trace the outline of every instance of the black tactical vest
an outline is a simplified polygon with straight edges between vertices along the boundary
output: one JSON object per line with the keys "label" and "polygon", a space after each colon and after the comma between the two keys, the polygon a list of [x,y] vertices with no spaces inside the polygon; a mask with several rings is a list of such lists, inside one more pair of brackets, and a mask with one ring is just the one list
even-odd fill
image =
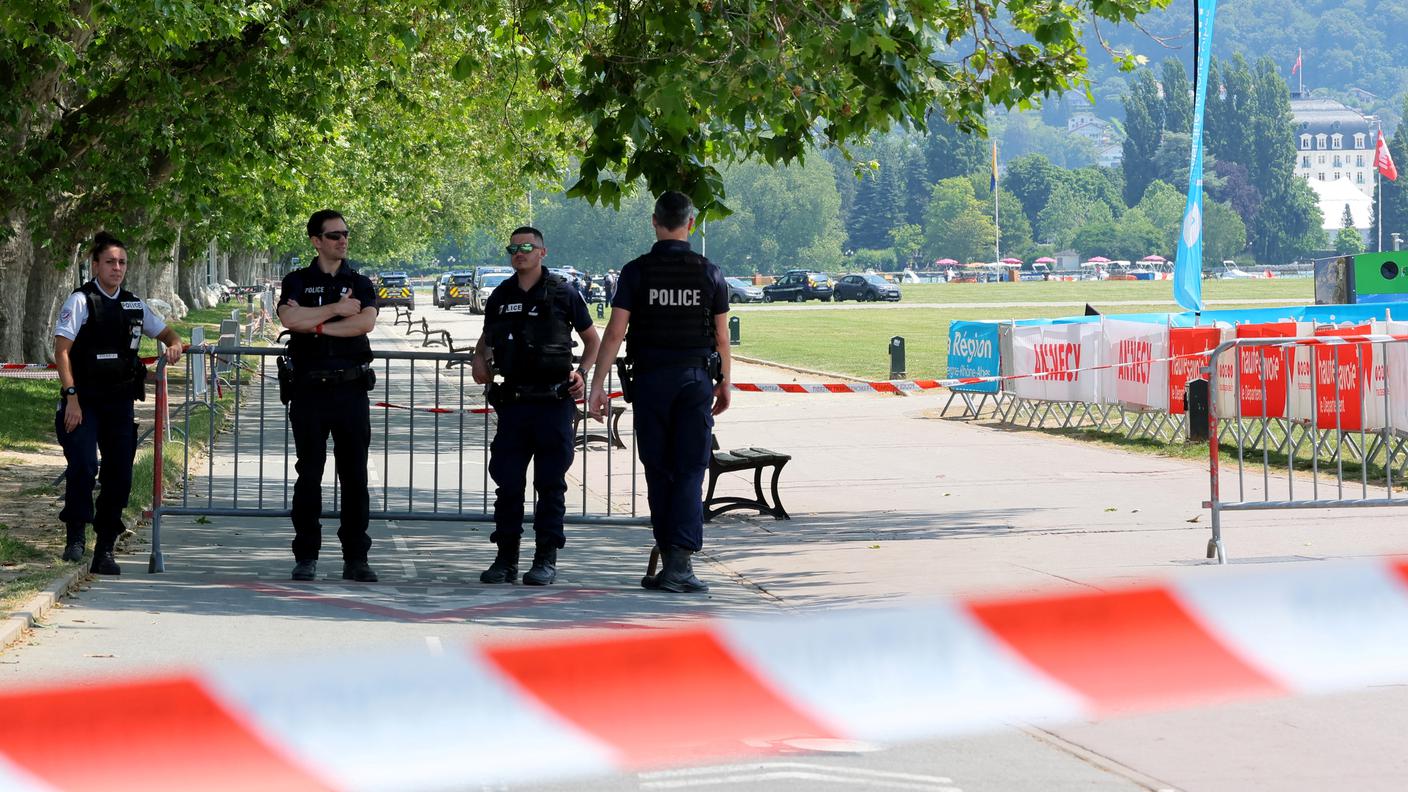
{"label": "black tactical vest", "polygon": [[[287,346],[289,354],[300,371],[321,371],[346,368],[371,362],[372,354],[368,336],[338,337],[309,333],[290,333]],[[317,278],[317,284],[305,273],[299,279],[299,288],[304,291],[292,295],[301,307],[318,307],[340,300],[342,288],[353,289],[355,271],[344,261],[337,277]],[[341,321],[341,317],[327,322]],[[317,266],[316,261],[310,268]]]}
{"label": "black tactical vest", "polygon": [[499,304],[500,313],[490,326],[489,343],[493,350],[494,369],[504,376],[506,382],[515,385],[557,385],[568,378],[572,368],[572,346],[570,316],[560,315],[555,310],[562,298],[565,287],[558,276],[543,273],[544,284],[537,299],[526,294],[519,310],[507,312],[503,309],[516,303]]}
{"label": "black tactical vest", "polygon": [[93,280],[74,292],[83,294],[88,304],[88,318],[78,331],[70,352],[75,385],[81,395],[142,400],[145,395],[144,383],[147,372],[138,355],[144,316],[142,304],[136,296],[125,290],[119,290],[116,299],[105,296]]}
{"label": "black tactical vest", "polygon": [[691,251],[678,254],[645,257],[641,259],[639,290],[635,296],[626,338],[628,348],[711,349],[715,347],[713,304],[715,284],[707,275],[707,259]]}

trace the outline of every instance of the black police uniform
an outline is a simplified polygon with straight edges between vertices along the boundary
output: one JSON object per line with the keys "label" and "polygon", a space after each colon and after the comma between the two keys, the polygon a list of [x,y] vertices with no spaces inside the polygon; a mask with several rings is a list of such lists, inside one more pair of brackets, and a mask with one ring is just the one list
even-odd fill
{"label": "black police uniform", "polygon": [[675,546],[695,553],[701,549],[703,537],[702,487],[711,454],[713,382],[708,369],[710,356],[716,352],[714,316],[728,311],[728,290],[718,267],[691,250],[687,241],[664,240],[656,242],[649,253],[628,263],[621,270],[613,307],[631,311],[625,343],[634,368],[633,408],[638,450],[644,470],[655,541],[662,550]]}
{"label": "black police uniform", "polygon": [[[371,540],[368,534],[369,491],[366,465],[371,434],[368,392],[371,382],[371,346],[365,335],[342,338],[293,331],[287,348],[294,367],[294,388],[288,411],[297,455],[297,475],[291,509],[295,536],[291,548],[297,561],[317,560],[321,546],[322,482],[330,433],[334,443],[335,464],[340,483],[341,524],[338,533],[345,562],[367,561]],[[279,305],[292,301],[302,307],[318,307],[339,301],[344,293],[360,301],[362,308],[376,307],[375,291],[370,279],[353,269],[345,260],[332,276],[321,271],[316,258],[308,267],[291,272],[283,279]],[[334,317],[323,324],[342,320]]]}
{"label": "black police uniform", "polygon": [[[146,371],[138,356],[144,313],[143,303],[132,293],[121,289],[114,299],[104,294],[92,280],[76,291],[87,299],[88,317],[76,335],[69,355],[83,421],[71,432],[64,431],[65,403],[61,398],[55,420],[56,433],[67,460],[65,502],[59,518],[67,526],[69,543],[82,542],[85,523],[92,522],[96,538],[94,564],[111,551],[123,530],[121,515],[129,500],[137,437],[133,401],[144,400]],[[93,496],[94,483],[99,477],[99,452],[101,456],[101,488],[95,508]]]}
{"label": "black police uniform", "polygon": [[536,546],[555,550],[564,547],[565,475],[574,458],[572,426],[575,406],[567,390],[572,367],[572,329],[580,332],[593,325],[580,294],[556,276],[545,272],[527,293],[519,287],[517,275],[507,278],[493,291],[485,305],[485,334],[493,352],[493,367],[505,380],[490,387],[490,397],[497,413],[497,429],[491,445],[489,472],[496,485],[495,528],[490,540],[516,542],[522,534],[527,465],[532,458],[537,499],[533,522]]}

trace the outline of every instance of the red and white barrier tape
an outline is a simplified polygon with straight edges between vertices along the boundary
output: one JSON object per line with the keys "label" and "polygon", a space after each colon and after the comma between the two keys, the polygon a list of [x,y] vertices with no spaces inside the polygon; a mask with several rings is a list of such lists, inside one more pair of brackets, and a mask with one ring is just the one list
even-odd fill
{"label": "red and white barrier tape", "polygon": [[[1070,369],[1054,369],[1049,371],[1002,375],[939,379],[882,381],[851,383],[733,383],[733,390],[745,392],[802,394],[845,393],[896,393],[948,388],[956,386],[1037,378],[1054,379],[1074,374],[1123,368],[1136,368],[1183,359],[1207,357],[1212,349],[1154,359],[1100,364]],[[1380,335],[1296,338],[1247,348],[1277,348],[1297,346],[1330,346],[1397,341],[1408,341],[1408,335]]]}
{"label": "red and white barrier tape", "polygon": [[900,741],[1000,728],[1013,722],[1061,721],[1251,697],[1317,693],[1408,681],[1408,562],[1360,561],[1254,573],[1217,575],[1106,592],[917,605],[885,610],[838,611],[581,638],[569,636],[447,650],[365,650],[291,660],[230,663],[185,674],[0,691],[0,788],[27,790],[331,790],[464,788],[654,768],[769,752],[768,745],[801,738]]}

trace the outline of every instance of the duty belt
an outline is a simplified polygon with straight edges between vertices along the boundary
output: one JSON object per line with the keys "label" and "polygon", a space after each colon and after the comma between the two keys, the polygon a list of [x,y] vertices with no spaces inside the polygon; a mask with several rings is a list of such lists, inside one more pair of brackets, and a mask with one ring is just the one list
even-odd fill
{"label": "duty belt", "polygon": [[297,376],[299,384],[310,385],[335,385],[355,381],[363,378],[369,367],[364,365],[335,370],[315,370],[302,373]]}
{"label": "duty belt", "polygon": [[680,357],[661,360],[645,361],[638,358],[634,360],[634,367],[637,372],[668,368],[710,368],[710,356],[689,355]]}

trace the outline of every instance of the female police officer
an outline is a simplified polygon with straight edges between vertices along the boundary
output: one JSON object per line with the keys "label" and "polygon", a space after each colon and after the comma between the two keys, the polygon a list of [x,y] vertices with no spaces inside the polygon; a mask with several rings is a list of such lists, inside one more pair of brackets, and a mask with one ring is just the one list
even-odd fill
{"label": "female police officer", "polygon": [[601,419],[608,401],[602,384],[623,339],[628,342],[628,356],[635,373],[633,387],[634,425],[646,481],[653,531],[664,562],[661,573],[641,580],[643,588],[676,592],[708,591],[708,587],[694,575],[690,556],[702,548],[702,485],[710,457],[713,417],[725,411],[730,404],[731,362],[727,333],[728,289],[717,266],[691,251],[687,239],[694,226],[694,208],[687,195],[669,190],[657,199],[652,221],[657,240],[649,253],[623,266],[593,378],[590,406],[593,417]]}
{"label": "female police officer", "polygon": [[[121,571],[113,556],[114,544],[122,532],[121,513],[128,503],[136,445],[136,428],[133,418],[133,401],[145,398],[145,368],[138,356],[139,339],[143,334],[166,343],[165,357],[170,365],[178,361],[182,352],[180,337],[135,296],[121,287],[128,267],[125,244],[103,231],[96,236],[91,254],[93,277],[64,302],[55,331],[55,359],[63,394],[55,420],[56,432],[67,462],[65,505],[59,516],[68,530],[63,560],[81,561],[85,547],[85,523],[93,522],[96,541],[90,572],[117,576]],[[92,495],[101,451],[101,489],[95,508]]]}
{"label": "female police officer", "polygon": [[[483,583],[508,583],[516,580],[523,524],[526,471],[531,456],[534,462],[534,487],[538,497],[534,517],[535,551],[532,566],[522,579],[526,585],[548,585],[556,579],[556,551],[564,546],[565,476],[574,456],[572,432],[574,401],[585,393],[585,378],[600,341],[580,293],[546,271],[541,262],[547,252],[541,232],[527,225],[513,231],[507,249],[515,274],[496,287],[485,304],[485,326],[471,362],[475,382],[490,383],[491,369],[503,375],[505,382],[490,384],[488,397],[498,416],[496,433],[491,445],[489,472],[496,485],[495,529],[490,538],[498,547],[493,564],[480,575]],[[572,329],[583,340],[582,369],[572,368]]]}

